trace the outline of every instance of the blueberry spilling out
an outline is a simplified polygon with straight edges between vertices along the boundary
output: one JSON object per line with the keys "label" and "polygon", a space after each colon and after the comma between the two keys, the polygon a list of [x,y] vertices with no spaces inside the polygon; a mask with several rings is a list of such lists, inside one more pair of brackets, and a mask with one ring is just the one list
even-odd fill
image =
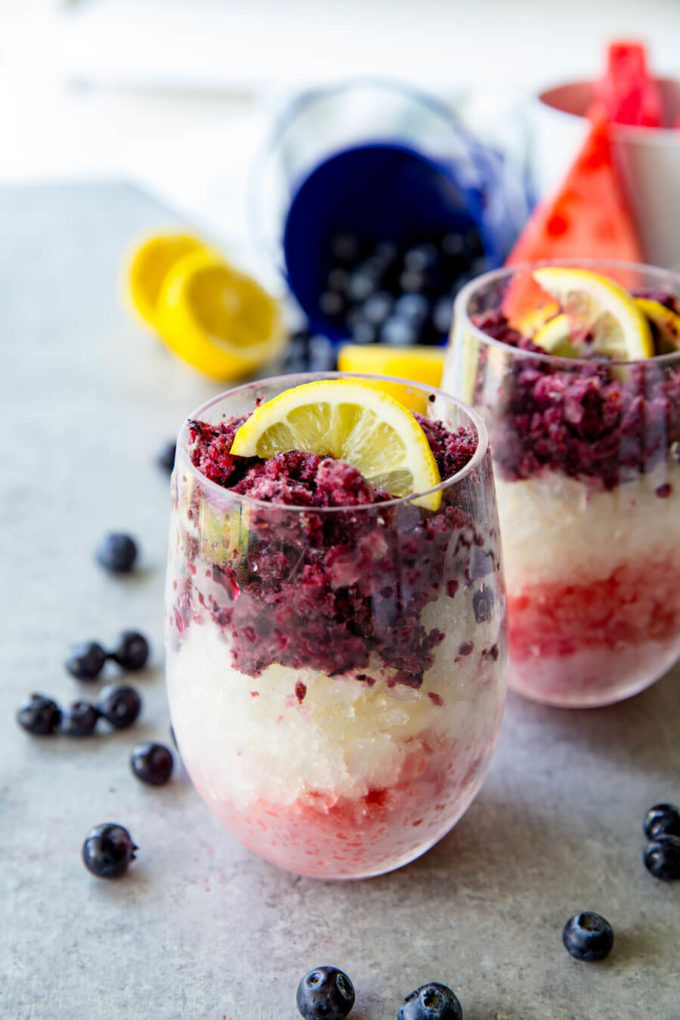
{"label": "blueberry spilling out", "polygon": [[173,440],[164,443],[157,451],[155,460],[157,465],[163,470],[170,474],[174,467],[176,452],[176,442]]}
{"label": "blueberry spilling out", "polygon": [[650,808],[645,815],[643,826],[645,836],[652,841],[662,835],[669,835],[680,836],[680,811],[676,806],[666,803],[660,803]]}
{"label": "blueberry spilling out", "polygon": [[103,647],[95,641],[87,641],[73,646],[65,663],[66,670],[74,677],[81,680],[93,680],[100,674],[107,657]]}
{"label": "blueberry spilling out", "polygon": [[173,769],[173,756],[170,750],[164,745],[158,743],[144,742],[133,749],[130,762],[133,773],[143,782],[152,785],[157,786],[165,784],[169,779]]}
{"label": "blueberry spilling out", "polygon": [[102,690],[96,709],[114,728],[121,729],[129,727],[136,721],[141,709],[141,698],[134,688],[124,685],[109,685]]}
{"label": "blueberry spilling out", "polygon": [[122,826],[114,823],[104,823],[93,828],[83,843],[82,858],[85,865],[92,874],[102,878],[117,878],[124,874],[131,861],[135,859],[135,852],[138,848],[132,840],[129,831]]}
{"label": "blueberry spilling out", "polygon": [[55,701],[44,695],[37,693],[33,693],[27,702],[20,706],[16,717],[19,724],[26,730],[35,735],[46,735],[53,734],[59,725],[61,718],[61,710]]}
{"label": "blueberry spilling out", "polygon": [[680,880],[680,836],[664,834],[655,838],[646,848],[643,857],[645,867],[655,878],[666,881]]}
{"label": "blueberry spilling out", "polygon": [[302,978],[298,985],[296,999],[299,1012],[307,1020],[342,1020],[350,1013],[355,1001],[355,992],[351,981],[345,973],[332,966],[321,966],[311,971]]}
{"label": "blueberry spilling out", "polygon": [[95,553],[97,562],[106,569],[114,573],[126,573],[131,571],[137,556],[137,546],[135,542],[129,535],[122,533],[110,533],[105,536],[98,546]]}
{"label": "blueberry spilling out", "polygon": [[110,658],[114,660],[122,669],[130,671],[138,670],[144,667],[148,659],[150,649],[148,641],[141,633],[134,631],[124,631],[121,635],[116,646],[109,654]]}
{"label": "blueberry spilling out", "polygon": [[95,706],[85,700],[78,700],[63,712],[59,728],[60,733],[70,737],[84,737],[93,734],[99,718],[99,713]]}
{"label": "blueberry spilling out", "polygon": [[611,951],[614,937],[612,927],[605,918],[595,912],[585,911],[571,916],[563,928],[562,937],[563,944],[572,957],[581,961],[591,962],[604,959]]}
{"label": "blueberry spilling out", "polygon": [[404,999],[398,1014],[398,1020],[462,1020],[463,1016],[462,1008],[459,1000],[455,993],[448,987],[442,984],[434,982],[422,986],[411,993]]}

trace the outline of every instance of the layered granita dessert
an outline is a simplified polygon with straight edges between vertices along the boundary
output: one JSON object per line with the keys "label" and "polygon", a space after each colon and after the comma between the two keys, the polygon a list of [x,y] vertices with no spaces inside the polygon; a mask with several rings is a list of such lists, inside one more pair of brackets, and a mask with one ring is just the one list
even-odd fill
{"label": "layered granita dessert", "polygon": [[487,771],[500,724],[505,692],[506,626],[495,497],[484,425],[443,393],[399,384],[423,413],[407,409],[372,380],[331,374],[325,378],[283,377],[243,386],[198,409],[181,431],[173,480],[167,599],[167,679],[173,726],[184,762],[198,791],[223,824],[251,850],[278,865],[301,874],[331,878],[363,877],[384,872],[412,860],[445,834],[467,808]]}
{"label": "layered granita dessert", "polygon": [[507,583],[510,645],[509,680],[511,687],[530,698],[562,706],[592,706],[610,703],[635,693],[660,677],[680,655],[680,378],[680,279],[672,273],[634,265],[567,263],[502,270],[473,281],[459,297],[443,384],[478,408],[488,425],[495,472]]}

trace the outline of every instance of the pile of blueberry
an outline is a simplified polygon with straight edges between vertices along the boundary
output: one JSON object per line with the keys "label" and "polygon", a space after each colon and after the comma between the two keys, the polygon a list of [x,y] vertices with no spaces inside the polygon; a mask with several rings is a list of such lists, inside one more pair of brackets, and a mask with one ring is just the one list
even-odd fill
{"label": "pile of blueberry", "polygon": [[453,301],[460,288],[473,276],[485,270],[485,261],[481,239],[476,229],[472,228],[460,233],[449,233],[440,238],[415,240],[405,245],[386,240],[376,243],[350,235],[339,235],[333,238],[330,246],[332,261],[318,304],[320,315],[358,343],[382,342],[402,346],[417,344],[440,344],[445,342],[451,325]]}
{"label": "pile of blueberry", "polygon": [[[445,343],[450,330],[455,296],[465,283],[486,268],[481,239],[475,228],[400,244],[387,240],[376,242],[350,234],[339,234],[330,241],[331,264],[318,299],[317,320],[329,324],[329,333],[359,344],[382,343],[399,346],[409,346],[417,344],[438,345]],[[336,365],[335,345],[326,336],[307,328],[292,334],[285,358],[284,370],[290,372],[335,370]]]}

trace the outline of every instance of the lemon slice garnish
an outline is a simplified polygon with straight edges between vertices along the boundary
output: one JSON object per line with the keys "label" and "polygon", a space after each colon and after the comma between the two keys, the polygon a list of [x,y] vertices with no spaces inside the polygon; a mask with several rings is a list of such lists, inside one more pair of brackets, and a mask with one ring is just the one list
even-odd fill
{"label": "lemon slice garnish", "polygon": [[205,245],[199,238],[187,233],[158,233],[137,242],[127,260],[126,273],[126,282],[128,303],[146,325],[156,326],[158,299],[164,279],[171,268],[186,255],[203,249]]}
{"label": "lemon slice garnish", "polygon": [[654,347],[651,332],[646,319],[633,297],[621,286],[609,278],[585,269],[565,267],[545,267],[534,271],[533,276],[543,289],[559,299],[569,324],[569,336],[578,331],[588,332],[592,338],[588,351],[619,361],[630,361],[654,357]]}
{"label": "lemon slice garnish", "polygon": [[659,302],[650,299],[636,298],[635,303],[642,312],[658,329],[661,341],[662,353],[672,353],[680,349],[680,316]]}
{"label": "lemon slice garnish", "polygon": [[539,328],[532,338],[532,342],[548,353],[558,357],[571,358],[578,357],[577,349],[570,341],[570,325],[568,316],[563,312],[549,320]]}
{"label": "lemon slice garnish", "polygon": [[252,278],[234,269],[213,251],[201,250],[187,255],[174,264],[164,278],[158,300],[156,325],[163,339],[178,355],[195,368],[216,379],[231,380],[254,371],[275,357],[282,348],[285,338],[279,304]]}
{"label": "lemon slice garnish", "polygon": [[[411,412],[391,396],[376,389],[364,380],[342,378],[334,380],[319,380],[286,390],[276,397],[260,405],[236,432],[231,450],[234,455],[268,458],[279,452],[297,450],[335,458],[353,466],[374,486],[385,490],[397,498],[428,491],[441,481],[439,470],[424,432]],[[426,509],[437,510],[441,499],[441,492],[431,492],[413,501]]]}
{"label": "lemon slice garnish", "polygon": [[[402,347],[381,344],[343,344],[338,351],[338,371],[394,376],[437,388],[441,385],[445,355],[445,348],[420,346]],[[410,409],[423,413],[426,407],[427,397],[422,391],[406,385],[380,380],[375,387],[389,394]]]}

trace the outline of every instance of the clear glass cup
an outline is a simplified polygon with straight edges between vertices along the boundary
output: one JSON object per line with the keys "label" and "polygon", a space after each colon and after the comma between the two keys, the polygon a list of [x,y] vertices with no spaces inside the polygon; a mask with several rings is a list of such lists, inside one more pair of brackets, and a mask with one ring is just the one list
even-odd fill
{"label": "clear glass cup", "polygon": [[[317,509],[276,505],[236,494],[210,481],[191,463],[188,425],[180,432],[173,480],[166,614],[166,673],[172,723],[182,758],[199,793],[224,825],[252,851],[287,870],[321,878],[362,878],[395,869],[423,853],[453,826],[476,795],[489,766],[505,703],[506,619],[495,497],[485,428],[477,416],[441,392],[400,382],[404,392],[433,418],[473,431],[478,446],[469,464],[441,484],[441,506],[436,512],[420,508],[410,497],[377,504]],[[287,388],[331,374],[282,377],[243,385],[204,404],[191,416],[213,424],[244,414]]]}
{"label": "clear glass cup", "polygon": [[[586,707],[612,703],[636,693],[662,676],[680,655],[680,419],[680,350],[638,362],[578,360],[518,349],[501,341],[493,313],[501,309],[511,325],[525,333],[529,314],[553,300],[531,278],[532,265],[488,273],[471,282],[457,297],[451,340],[444,372],[444,387],[479,410],[489,431],[500,518],[508,597],[510,687],[529,698],[559,706]],[[680,276],[670,271],[614,262],[561,260],[558,265],[577,265],[613,278],[632,291],[680,293]]]}

